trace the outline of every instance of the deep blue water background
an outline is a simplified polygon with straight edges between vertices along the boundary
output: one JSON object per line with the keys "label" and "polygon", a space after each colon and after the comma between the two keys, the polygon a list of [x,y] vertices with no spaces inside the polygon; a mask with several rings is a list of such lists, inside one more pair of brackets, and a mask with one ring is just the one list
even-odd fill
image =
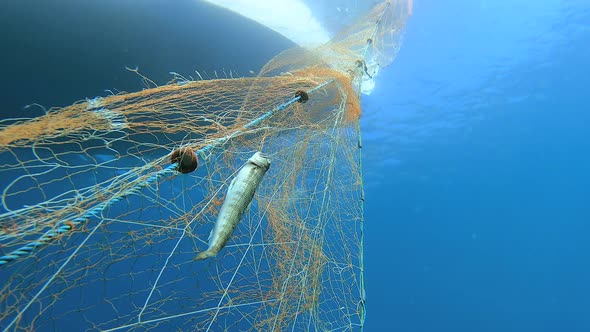
{"label": "deep blue water background", "polygon": [[590,243],[587,238],[590,233],[590,150],[588,100],[590,92],[590,3],[586,1],[449,1],[417,0],[400,55],[381,78],[374,96],[364,99],[365,171],[367,186],[367,330],[421,331],[590,331]]}
{"label": "deep blue water background", "polygon": [[[363,99],[363,144],[366,198],[367,331],[590,331],[590,240],[590,175],[588,98],[590,89],[590,2],[579,0],[516,1],[416,0],[402,49],[394,63],[380,74],[374,94]],[[0,4],[0,36],[2,43],[0,62],[2,117],[41,115],[40,109],[21,107],[35,102],[48,106],[62,106],[84,98],[105,94],[104,89],[135,91],[142,88],[138,77],[123,68],[138,66],[143,73],[161,84],[169,80],[169,70],[189,75],[195,70],[209,72],[231,69],[242,75],[258,70],[269,59],[292,44],[275,33],[209,5],[186,0],[174,2],[155,0],[121,2],[112,0],[94,4],[71,0],[46,2],[10,0]]]}

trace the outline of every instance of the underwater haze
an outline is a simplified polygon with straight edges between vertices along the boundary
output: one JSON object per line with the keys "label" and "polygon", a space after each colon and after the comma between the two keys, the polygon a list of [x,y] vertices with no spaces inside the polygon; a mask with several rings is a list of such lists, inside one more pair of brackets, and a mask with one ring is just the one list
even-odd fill
{"label": "underwater haze", "polygon": [[588,104],[590,93],[590,1],[501,1],[419,0],[414,2],[414,9],[399,56],[379,79],[373,95],[363,99],[364,174],[367,186],[366,215],[367,331],[437,331],[590,331],[590,175],[590,116]]}
{"label": "underwater haze", "polygon": [[[587,105],[590,94],[590,2],[586,0],[446,0],[415,0],[400,52],[392,64],[380,72],[372,95],[362,97],[363,166],[365,189],[365,219],[366,331],[433,332],[590,331],[590,166],[590,110]],[[204,2],[150,0],[85,2],[75,0],[37,1],[8,0],[0,4],[0,80],[1,118],[43,115],[43,108],[23,106],[35,103],[48,107],[69,105],[79,100],[106,94],[104,90],[135,91],[143,89],[141,78],[124,68],[136,68],[160,85],[168,81],[172,70],[181,74],[234,72],[247,77],[259,70],[269,59],[295,44],[266,27]]]}

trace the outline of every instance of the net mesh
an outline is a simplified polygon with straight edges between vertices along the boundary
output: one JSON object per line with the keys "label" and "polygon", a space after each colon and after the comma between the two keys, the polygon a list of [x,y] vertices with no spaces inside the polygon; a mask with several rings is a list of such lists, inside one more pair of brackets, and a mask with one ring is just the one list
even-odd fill
{"label": "net mesh", "polygon": [[[313,50],[289,49],[268,62],[257,77],[189,81],[179,78],[165,86],[152,86],[141,91],[101,97],[48,111],[44,116],[32,119],[5,119],[0,122],[0,187],[1,193],[0,254],[0,328],[12,331],[51,330],[212,330],[361,330],[364,322],[363,239],[363,200],[360,133],[360,85],[373,66],[386,66],[398,50],[403,27],[411,10],[411,2],[401,0],[382,3],[328,44]],[[203,261],[194,261],[195,254],[207,249],[207,240],[231,180],[254,151],[262,151],[272,162],[250,205],[227,245],[216,257]],[[189,147],[198,153],[199,166],[193,173],[181,174],[170,159],[173,150]],[[295,91],[306,91],[310,100],[305,101]]]}

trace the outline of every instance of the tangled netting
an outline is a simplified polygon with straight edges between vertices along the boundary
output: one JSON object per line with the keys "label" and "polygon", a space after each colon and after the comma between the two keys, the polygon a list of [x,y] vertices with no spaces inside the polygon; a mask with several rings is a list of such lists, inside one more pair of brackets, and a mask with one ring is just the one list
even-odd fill
{"label": "tangled netting", "polygon": [[[289,49],[268,62],[257,77],[196,80],[177,79],[166,85],[84,101],[65,107],[48,110],[45,115],[31,119],[5,119],[0,122],[0,328],[11,331],[84,330],[122,331],[232,330],[360,330],[366,319],[363,268],[363,194],[359,121],[361,85],[380,68],[390,63],[397,52],[405,23],[411,11],[411,0],[383,2],[327,44],[315,49]],[[216,257],[195,261],[195,254],[204,250],[229,185],[239,169],[258,150],[272,161],[251,202],[229,241]],[[179,151],[194,151],[199,165],[180,165]]]}

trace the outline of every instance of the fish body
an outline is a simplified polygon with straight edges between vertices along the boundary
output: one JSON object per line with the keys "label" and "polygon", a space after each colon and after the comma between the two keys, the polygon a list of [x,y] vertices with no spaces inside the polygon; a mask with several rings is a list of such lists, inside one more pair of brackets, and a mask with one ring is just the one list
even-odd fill
{"label": "fish body", "polygon": [[200,260],[215,256],[226,244],[229,240],[243,215],[253,198],[257,188],[264,175],[270,166],[270,160],[263,156],[260,152],[256,152],[240,170],[230,184],[224,201],[221,207],[213,230],[209,239],[209,246],[207,250],[198,254],[194,260]]}

